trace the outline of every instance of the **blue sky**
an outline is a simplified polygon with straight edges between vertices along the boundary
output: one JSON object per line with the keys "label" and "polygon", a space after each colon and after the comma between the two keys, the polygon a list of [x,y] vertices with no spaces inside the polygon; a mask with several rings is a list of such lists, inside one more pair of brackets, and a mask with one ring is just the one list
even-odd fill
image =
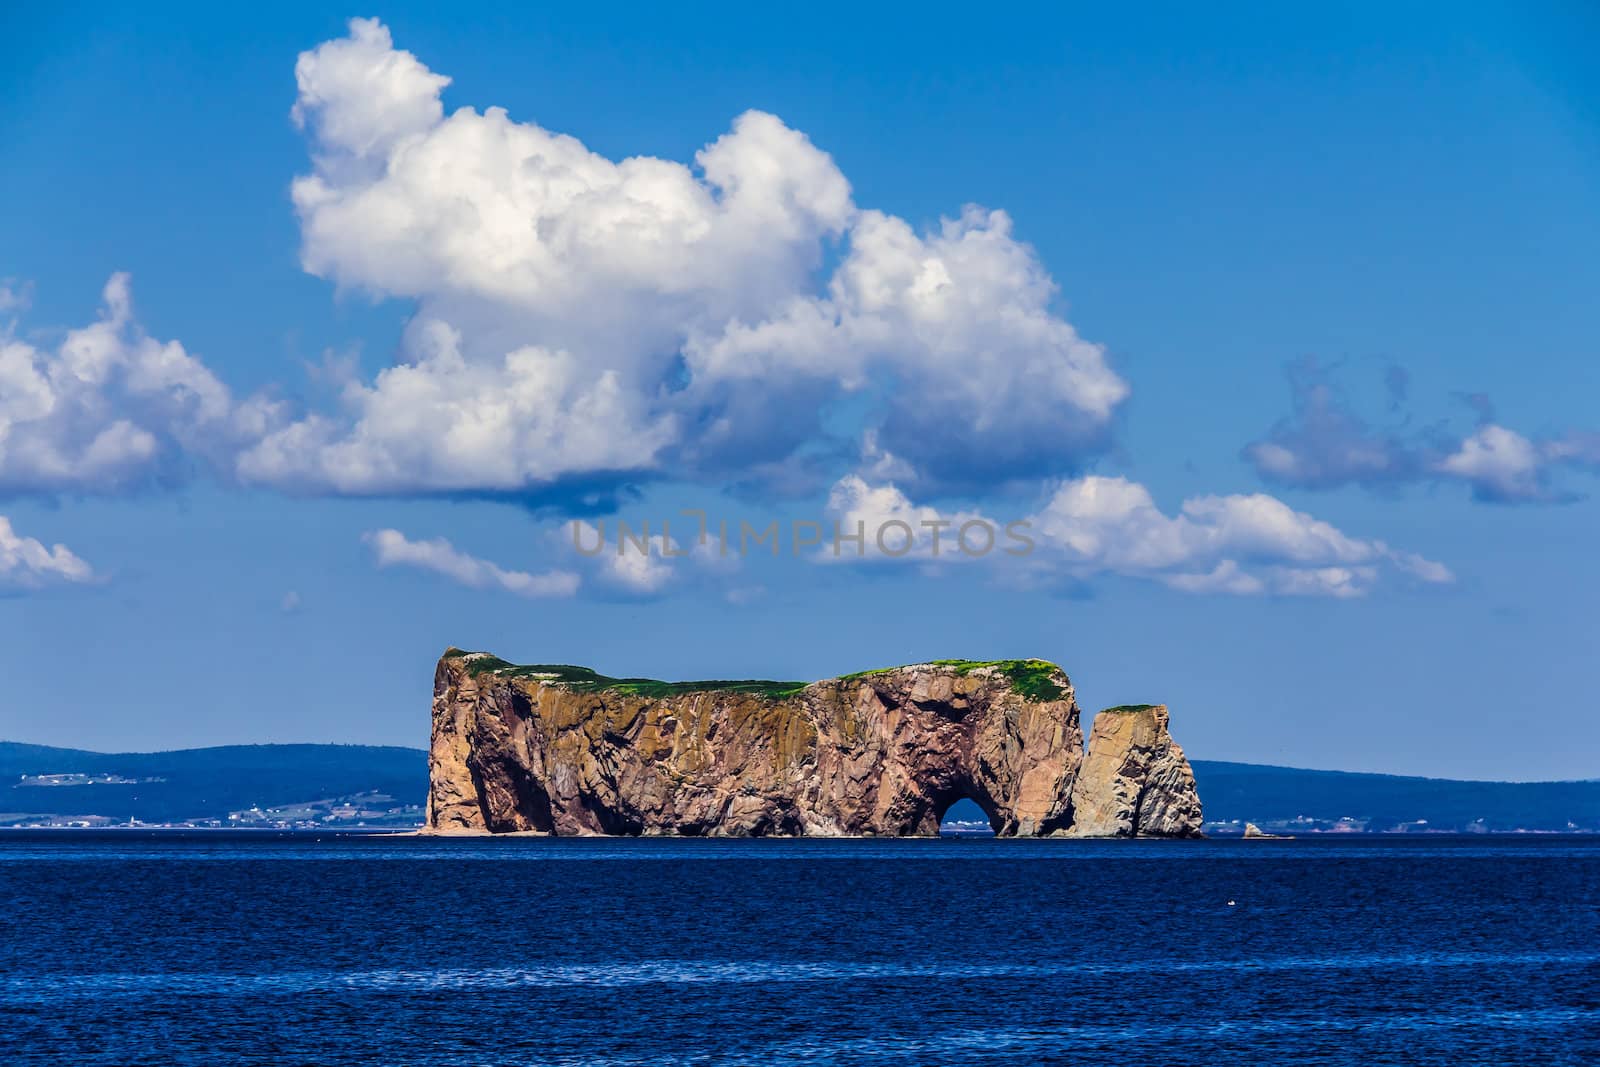
{"label": "blue sky", "polygon": [[[425,742],[432,659],[449,644],[636,675],[811,677],[928,658],[1042,656],[1064,664],[1085,707],[1163,700],[1190,755],[1325,767],[1494,778],[1594,777],[1600,732],[1581,700],[1596,645],[1596,284],[1600,279],[1600,81],[1584,48],[1600,25],[1583,5],[1415,7],[1348,5],[1317,14],[1263,7],[987,12],[807,7],[782,17],[736,8],[507,9],[465,17],[398,3],[366,12],[67,9],[8,13],[0,45],[0,428],[0,629],[9,658],[0,737],[114,750],[258,741]],[[566,521],[672,521],[677,547],[694,548],[688,507],[731,522],[906,523],[925,532],[906,557],[654,558],[577,555]],[[1029,522],[1039,545],[1028,557],[931,558],[927,522]]]}

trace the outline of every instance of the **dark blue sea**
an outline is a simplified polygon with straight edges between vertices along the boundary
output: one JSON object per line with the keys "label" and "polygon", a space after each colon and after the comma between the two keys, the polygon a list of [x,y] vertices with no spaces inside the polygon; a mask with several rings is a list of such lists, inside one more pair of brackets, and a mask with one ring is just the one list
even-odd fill
{"label": "dark blue sea", "polygon": [[1592,838],[1327,838],[1279,842],[854,841],[458,840],[323,835],[72,831],[0,833],[0,1063],[11,1064],[1191,1064],[1508,1065],[1600,1063],[1600,840]]}

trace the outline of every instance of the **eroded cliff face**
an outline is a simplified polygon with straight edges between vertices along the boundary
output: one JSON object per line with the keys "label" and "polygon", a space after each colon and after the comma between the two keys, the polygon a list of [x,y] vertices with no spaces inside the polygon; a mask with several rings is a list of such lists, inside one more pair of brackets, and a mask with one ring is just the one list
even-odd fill
{"label": "eroded cliff face", "polygon": [[1200,836],[1202,821],[1201,807],[1192,770],[1183,752],[1168,732],[1169,714],[1165,705],[1139,705],[1106,709],[1095,717],[1087,755],[1076,777],[1072,792],[1073,821],[1069,832],[1075,836],[1112,837],[1151,836],[1183,837]]}
{"label": "eroded cliff face", "polygon": [[810,683],[732,682],[674,683],[605,678],[581,667],[517,667],[486,654],[449,650],[436,668],[427,825],[434,832],[536,832],[560,834],[783,835],[934,835],[948,805],[965,796],[978,802],[1000,835],[1072,834],[1074,788],[1084,757],[1078,709],[1067,675],[1044,661],[946,662],[915,665]]}

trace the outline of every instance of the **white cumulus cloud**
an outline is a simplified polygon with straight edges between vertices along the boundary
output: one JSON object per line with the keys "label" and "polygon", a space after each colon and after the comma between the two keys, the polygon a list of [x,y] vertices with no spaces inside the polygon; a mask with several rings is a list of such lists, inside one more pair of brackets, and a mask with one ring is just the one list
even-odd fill
{"label": "white cumulus cloud", "polygon": [[1006,548],[1021,550],[1022,542],[1005,536],[1008,523],[976,513],[947,513],[915,504],[895,485],[871,485],[854,475],[836,484],[829,510],[845,523],[866,522],[869,543],[880,524],[895,520],[925,531],[910,554],[897,553],[904,538],[898,530],[890,539],[895,553],[867,552],[867,556],[926,562],[932,557],[932,524],[941,522],[958,531],[965,523],[986,523],[994,533],[994,549],[978,552],[988,535],[976,530],[969,539],[973,552],[952,551],[948,532],[942,559],[1000,561],[1082,579],[1107,574],[1152,580],[1184,592],[1352,597],[1366,593],[1388,572],[1430,583],[1449,583],[1454,577],[1444,565],[1392,548],[1380,540],[1359,540],[1266,494],[1193,497],[1183,502],[1176,514],[1163,513],[1146,487],[1121,477],[1090,476],[1061,483],[1039,511],[1015,522],[1035,547],[1019,559]]}
{"label": "white cumulus cloud", "polygon": [[573,138],[492,108],[445,110],[441,95],[450,81],[395,45],[382,23],[357,19],[346,36],[300,56],[294,117],[310,134],[313,169],[292,184],[305,269],[345,287],[416,301],[398,366],[346,391],[338,410],[312,413],[271,435],[240,461],[244,479],[306,491],[362,493],[513,491],[591,475],[625,472],[711,480],[729,471],[778,470],[821,447],[852,451],[851,430],[828,429],[820,409],[857,390],[876,396],[868,428],[928,485],[964,484],[1068,468],[1104,445],[1114,411],[1129,391],[1095,346],[1052,311],[1055,283],[1004,213],[971,208],[926,234],[892,215],[856,207],[848,181],[828,154],[772,114],[748,111],[687,163],[645,156],[608,159]]}
{"label": "white cumulus cloud", "polygon": [[1184,501],[1174,516],[1161,511],[1146,487],[1122,478],[1090,477],[1063,483],[1033,521],[1043,547],[1060,551],[1068,565],[1157,580],[1186,591],[1269,592],[1291,595],[1355,596],[1374,586],[1385,567],[1433,584],[1453,580],[1444,566],[1391,548],[1384,542],[1353,537],[1266,494],[1198,496]]}
{"label": "white cumulus cloud", "polygon": [[459,334],[440,322],[427,322],[416,332],[418,360],[384,370],[371,387],[351,381],[342,398],[350,421],[315,415],[273,431],[238,457],[238,473],[246,483],[293,484],[303,478],[339,493],[399,495],[469,489],[510,492],[572,473],[648,468],[672,433],[671,419],[650,420],[636,397],[626,394],[611,371],[587,379],[571,355],[528,345],[492,363],[469,362],[461,355]]}
{"label": "white cumulus cloud", "polygon": [[[976,511],[942,512],[934,507],[916,504],[893,483],[873,484],[860,475],[848,475],[836,482],[830,492],[826,508],[835,525],[819,534],[823,545],[815,558],[840,561],[870,557],[923,561],[976,558],[998,547],[988,540],[999,541],[998,525]],[[983,525],[987,530],[974,527],[968,531],[969,553],[962,553],[961,528],[970,522]]]}
{"label": "white cumulus cloud", "polygon": [[67,331],[57,344],[42,348],[16,335],[14,324],[0,333],[0,493],[112,493],[183,481],[197,464],[227,468],[234,447],[263,433],[276,416],[272,404],[258,399],[236,405],[227,387],[179,342],[150,338],[134,320],[129,276],[118,273],[105,285],[101,315],[93,324]]}
{"label": "white cumulus cloud", "polygon": [[396,529],[380,529],[363,535],[380,567],[404,566],[433,571],[471,588],[498,589],[531,598],[572,596],[579,587],[581,578],[573,572],[554,570],[538,574],[501,568],[493,563],[459,551],[445,538],[414,541]]}
{"label": "white cumulus cloud", "polygon": [[1455,451],[1437,461],[1436,468],[1439,473],[1461,479],[1469,483],[1480,497],[1502,501],[1537,500],[1548,496],[1544,471],[1549,458],[1544,449],[1517,432],[1493,423],[1482,426],[1461,441]]}
{"label": "white cumulus cloud", "polygon": [[875,211],[860,212],[851,228],[849,251],[822,296],[793,300],[758,322],[733,321],[715,337],[694,337],[685,353],[695,381],[690,390],[747,401],[788,381],[827,377],[852,386],[882,377],[889,381],[882,424],[873,428],[868,446],[894,454],[921,480],[968,485],[1001,476],[1018,479],[1060,469],[1064,457],[1091,453],[1108,430],[1112,414],[1130,390],[1108,364],[1101,346],[1087,342],[1049,309],[1055,286],[1032,250],[1014,239],[1007,214],[970,207],[933,233],[920,235],[904,220]]}
{"label": "white cumulus cloud", "polygon": [[0,586],[13,588],[32,589],[60,583],[82,584],[96,579],[92,567],[61,543],[48,547],[38,540],[18,534],[7,517],[0,515]]}

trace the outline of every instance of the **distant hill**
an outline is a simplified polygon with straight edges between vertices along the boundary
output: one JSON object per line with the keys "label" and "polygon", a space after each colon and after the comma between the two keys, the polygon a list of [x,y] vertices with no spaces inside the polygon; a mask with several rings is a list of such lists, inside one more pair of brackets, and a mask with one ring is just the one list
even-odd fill
{"label": "distant hill", "polygon": [[[400,804],[422,804],[427,791],[427,753],[421,749],[352,745],[251,745],[141,753],[109,754],[0,741],[0,826],[16,821],[17,815],[102,816],[118,821],[179,822],[226,818],[232,810],[280,808],[317,800],[375,793],[394,797]],[[1209,829],[1247,820],[1270,829],[1331,829],[1343,818],[1349,827],[1381,832],[1395,829],[1600,831],[1600,781],[1521,783],[1482,782],[1301,769],[1195,759],[1194,768]],[[23,784],[23,777],[74,775],[132,780],[107,784]],[[969,801],[961,801],[948,813],[947,819],[982,820],[982,813]]]}
{"label": "distant hill", "polygon": [[[305,744],[230,746],[162,752],[109,754],[0,741],[0,824],[11,823],[16,814],[99,815],[119,821],[168,822],[227,818],[229,812],[253,807],[272,808],[314,800],[368,793],[386,794],[405,804],[423,804],[427,787],[427,756],[423,750],[398,747]],[[133,781],[109,784],[24,784],[23,778],[45,775],[109,776]]]}
{"label": "distant hill", "polygon": [[1467,831],[1482,830],[1600,831],[1600,781],[1517,783],[1468,781],[1289,768],[1229,762],[1193,760],[1194,769],[1207,824],[1252,821],[1265,828],[1294,829],[1298,819],[1301,829],[1327,828],[1344,818],[1369,831],[1385,831],[1399,828]]}

